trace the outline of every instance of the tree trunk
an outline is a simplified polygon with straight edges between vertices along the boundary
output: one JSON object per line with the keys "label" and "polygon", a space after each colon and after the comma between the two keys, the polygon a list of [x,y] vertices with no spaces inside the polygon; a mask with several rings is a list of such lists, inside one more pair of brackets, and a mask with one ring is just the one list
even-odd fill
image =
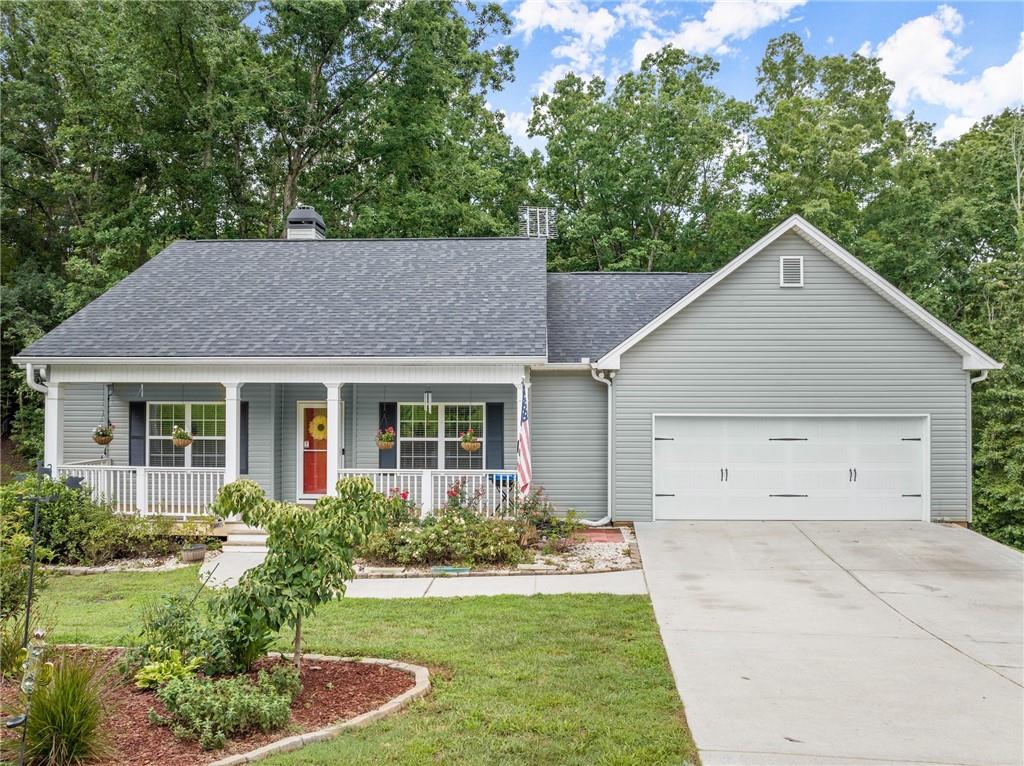
{"label": "tree trunk", "polygon": [[295,629],[295,633],[293,647],[293,659],[297,671],[301,672],[301,653],[302,631],[302,619],[300,615],[296,620]]}

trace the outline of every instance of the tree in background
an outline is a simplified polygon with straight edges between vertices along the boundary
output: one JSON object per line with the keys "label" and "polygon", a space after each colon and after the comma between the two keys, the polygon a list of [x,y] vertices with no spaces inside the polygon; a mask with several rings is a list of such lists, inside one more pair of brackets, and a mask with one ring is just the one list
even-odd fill
{"label": "tree in background", "polygon": [[741,133],[751,109],[708,84],[719,67],[710,57],[693,57],[680,50],[669,47],[646,58],[639,72],[622,75],[609,95],[600,77],[587,82],[571,74],[557,83],[552,94],[535,98],[529,134],[546,137],[548,158],[539,175],[539,188],[548,195],[560,212],[560,238],[552,244],[552,267],[569,270],[695,270],[707,266],[710,253],[729,252],[731,233],[715,228],[719,212],[740,207],[739,184],[742,178]]}

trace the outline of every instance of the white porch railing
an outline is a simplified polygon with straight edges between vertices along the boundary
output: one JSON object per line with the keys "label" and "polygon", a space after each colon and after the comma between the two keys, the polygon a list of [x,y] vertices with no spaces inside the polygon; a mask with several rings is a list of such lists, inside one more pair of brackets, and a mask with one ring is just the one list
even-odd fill
{"label": "white porch railing", "polygon": [[449,492],[456,491],[457,485],[461,487],[466,504],[475,507],[478,513],[487,516],[502,516],[508,513],[515,499],[515,473],[507,471],[477,470],[409,470],[381,469],[340,469],[338,473],[340,479],[350,476],[365,476],[373,480],[375,490],[387,494],[394,492],[406,492],[410,502],[420,507],[422,515],[431,513],[436,509],[443,508],[449,501]]}
{"label": "white porch railing", "polygon": [[117,466],[95,461],[58,465],[55,472],[57,477],[80,476],[97,502],[108,502],[117,512],[171,516],[184,518],[210,515],[209,507],[224,483],[224,469],[180,468],[162,468],[135,466]]}

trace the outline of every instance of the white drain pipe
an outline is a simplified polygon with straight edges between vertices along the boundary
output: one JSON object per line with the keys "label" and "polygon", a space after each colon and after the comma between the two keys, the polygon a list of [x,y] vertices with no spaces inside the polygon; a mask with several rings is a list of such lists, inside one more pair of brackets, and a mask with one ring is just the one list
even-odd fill
{"label": "white drain pipe", "polygon": [[607,385],[607,424],[606,428],[607,446],[607,492],[606,499],[608,511],[605,516],[597,520],[582,519],[580,523],[589,527],[598,527],[607,525],[612,521],[613,513],[613,484],[612,480],[613,446],[612,437],[613,415],[612,383],[615,373],[611,371],[598,371],[596,367],[591,365],[591,374],[593,379]]}

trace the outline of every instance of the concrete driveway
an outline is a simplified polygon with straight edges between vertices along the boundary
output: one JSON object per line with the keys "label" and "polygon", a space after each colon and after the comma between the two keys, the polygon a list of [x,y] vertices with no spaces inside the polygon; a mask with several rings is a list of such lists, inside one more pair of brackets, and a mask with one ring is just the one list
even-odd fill
{"label": "concrete driveway", "polygon": [[673,671],[704,766],[794,764],[928,764],[1009,765],[1024,763],[1024,660],[1024,558],[1012,550],[961,528],[917,522],[679,522],[636,524],[636,530],[650,594]]}

